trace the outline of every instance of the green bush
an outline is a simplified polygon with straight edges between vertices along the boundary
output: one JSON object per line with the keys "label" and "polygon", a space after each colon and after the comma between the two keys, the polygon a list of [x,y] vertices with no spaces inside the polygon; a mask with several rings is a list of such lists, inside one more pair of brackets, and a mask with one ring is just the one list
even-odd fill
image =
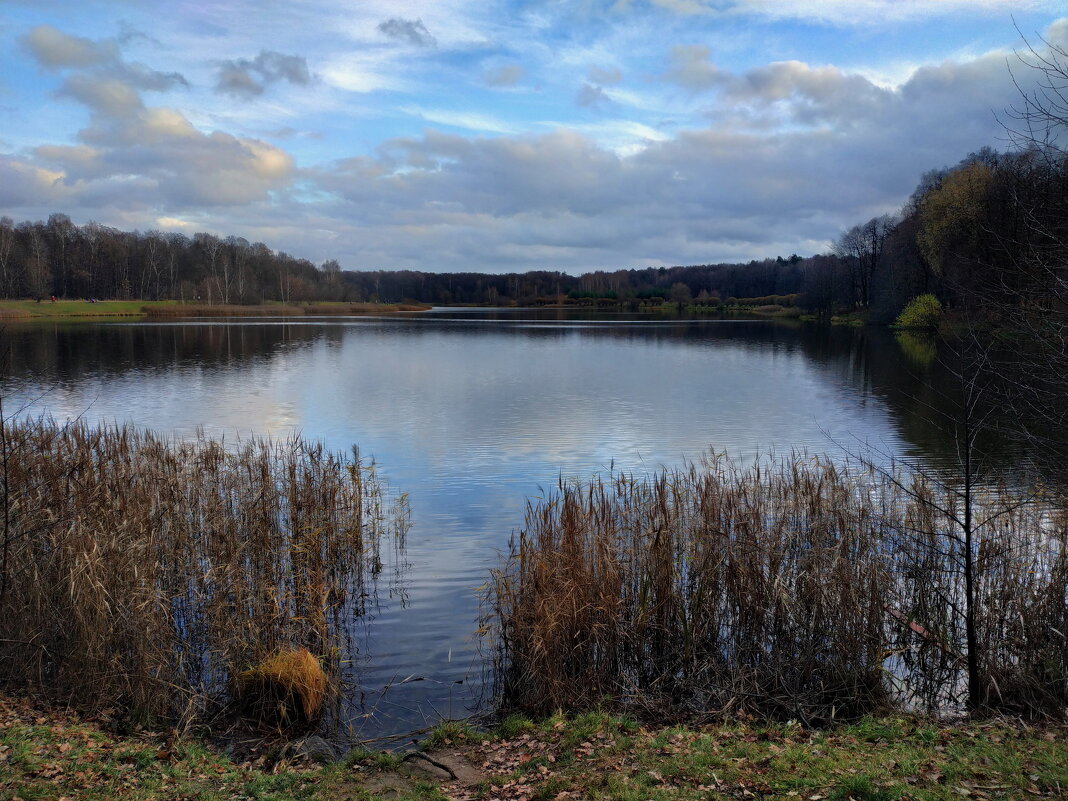
{"label": "green bush", "polygon": [[893,327],[903,329],[933,329],[937,328],[942,312],[942,306],[938,299],[932,294],[924,294],[916,297],[909,301],[894,323]]}

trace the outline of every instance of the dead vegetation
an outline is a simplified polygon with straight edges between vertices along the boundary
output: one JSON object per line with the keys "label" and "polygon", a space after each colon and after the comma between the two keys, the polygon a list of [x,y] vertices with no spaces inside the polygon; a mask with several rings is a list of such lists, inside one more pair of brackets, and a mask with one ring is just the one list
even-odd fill
{"label": "dead vegetation", "polygon": [[[305,679],[309,660],[321,660],[328,677],[336,672],[348,626],[365,609],[381,564],[381,538],[403,533],[406,517],[402,506],[391,510],[372,468],[355,451],[348,458],[301,439],[222,442],[203,436],[178,442],[124,426],[91,427],[79,421],[62,426],[50,420],[0,420],[0,452],[3,472],[0,487],[0,682],[85,709],[120,708],[136,716],[188,722],[205,717],[227,698],[234,679],[249,669],[260,684],[283,653],[299,653]],[[313,676],[299,692],[302,716],[314,718],[328,685]]]}
{"label": "dead vegetation", "polygon": [[328,679],[317,658],[305,648],[290,649],[280,651],[248,669],[237,674],[235,678],[235,692],[238,702],[244,705],[254,718],[266,724],[287,728],[295,725],[315,723],[321,715],[328,688]]}
{"label": "dead vegetation", "polygon": [[[546,499],[529,505],[525,525],[513,541],[509,558],[493,576],[487,600],[497,639],[496,688],[504,705],[540,716],[558,709],[591,710],[605,703],[652,711],[657,718],[743,712],[764,718],[818,723],[858,717],[896,706],[935,711],[962,708],[966,688],[963,538],[954,530],[954,496],[945,497],[921,479],[796,457],[744,467],[721,458],[643,480],[620,475],[587,483],[562,482]],[[1008,495],[992,492],[976,504],[973,591],[985,707],[1021,714],[1063,714],[1068,701],[1067,523],[1039,504],[1018,504]]]}

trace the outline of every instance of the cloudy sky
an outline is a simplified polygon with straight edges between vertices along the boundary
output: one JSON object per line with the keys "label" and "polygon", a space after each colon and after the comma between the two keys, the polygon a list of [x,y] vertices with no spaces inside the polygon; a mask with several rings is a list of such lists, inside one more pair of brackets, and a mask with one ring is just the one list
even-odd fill
{"label": "cloudy sky", "polygon": [[1028,39],[1068,45],[1067,0],[220,0],[0,0],[0,213],[25,221],[64,211],[78,224],[93,220],[118,227],[235,234],[318,262],[335,257],[347,268],[497,271],[550,268],[569,270],[718,262],[825,251],[842,228],[899,208],[925,170],[952,164],[982,145],[1005,147],[997,116],[1017,97],[1009,68],[1024,85],[1033,78],[1013,53]]}

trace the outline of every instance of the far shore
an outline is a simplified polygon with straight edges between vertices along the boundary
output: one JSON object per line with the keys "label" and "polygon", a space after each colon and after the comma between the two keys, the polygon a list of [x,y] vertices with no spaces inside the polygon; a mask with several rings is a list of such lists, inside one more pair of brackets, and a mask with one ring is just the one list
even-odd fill
{"label": "far shore", "polygon": [[255,305],[184,303],[173,301],[63,299],[54,301],[46,298],[39,301],[30,299],[0,300],[0,322],[20,322],[86,319],[126,318],[131,319],[169,319],[195,317],[349,315],[360,315],[428,310],[431,305],[411,303],[353,303],[345,302],[271,303]]}

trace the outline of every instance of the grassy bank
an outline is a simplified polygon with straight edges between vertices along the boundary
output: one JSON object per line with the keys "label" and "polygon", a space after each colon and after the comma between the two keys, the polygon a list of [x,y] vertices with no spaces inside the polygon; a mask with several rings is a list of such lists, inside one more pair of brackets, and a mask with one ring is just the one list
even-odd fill
{"label": "grassy bank", "polygon": [[386,313],[405,311],[423,311],[431,307],[422,304],[347,303],[269,304],[252,306],[183,304],[176,301],[110,300],[91,302],[87,300],[60,300],[54,303],[46,299],[39,303],[34,300],[0,300],[0,321],[43,321],[94,318],[129,318],[148,319],[193,317],[347,315]]}
{"label": "grassy bank", "polygon": [[0,320],[47,320],[76,318],[96,318],[117,317],[136,318],[145,317],[145,307],[163,308],[179,305],[175,302],[169,301],[113,300],[90,302],[86,300],[60,300],[54,303],[46,299],[39,303],[33,300],[0,300]]}
{"label": "grassy bank", "polygon": [[575,718],[553,717],[537,725],[512,717],[490,735],[477,735],[456,726],[442,726],[426,742],[433,764],[388,753],[353,752],[334,764],[321,767],[280,757],[269,745],[236,761],[192,740],[177,740],[167,732],[139,731],[120,737],[96,721],[35,707],[24,701],[0,697],[0,799],[168,801],[175,799],[252,801],[397,799],[401,801],[603,799],[607,801],[769,799],[806,799],[810,801],[958,801],[962,798],[986,799],[1063,798],[1068,790],[1068,745],[1064,728],[1031,728],[1007,722],[945,726],[914,718],[872,718],[847,726],[812,732],[794,724],[767,726],[738,723],[687,728],[644,727],[631,720],[594,713]]}

